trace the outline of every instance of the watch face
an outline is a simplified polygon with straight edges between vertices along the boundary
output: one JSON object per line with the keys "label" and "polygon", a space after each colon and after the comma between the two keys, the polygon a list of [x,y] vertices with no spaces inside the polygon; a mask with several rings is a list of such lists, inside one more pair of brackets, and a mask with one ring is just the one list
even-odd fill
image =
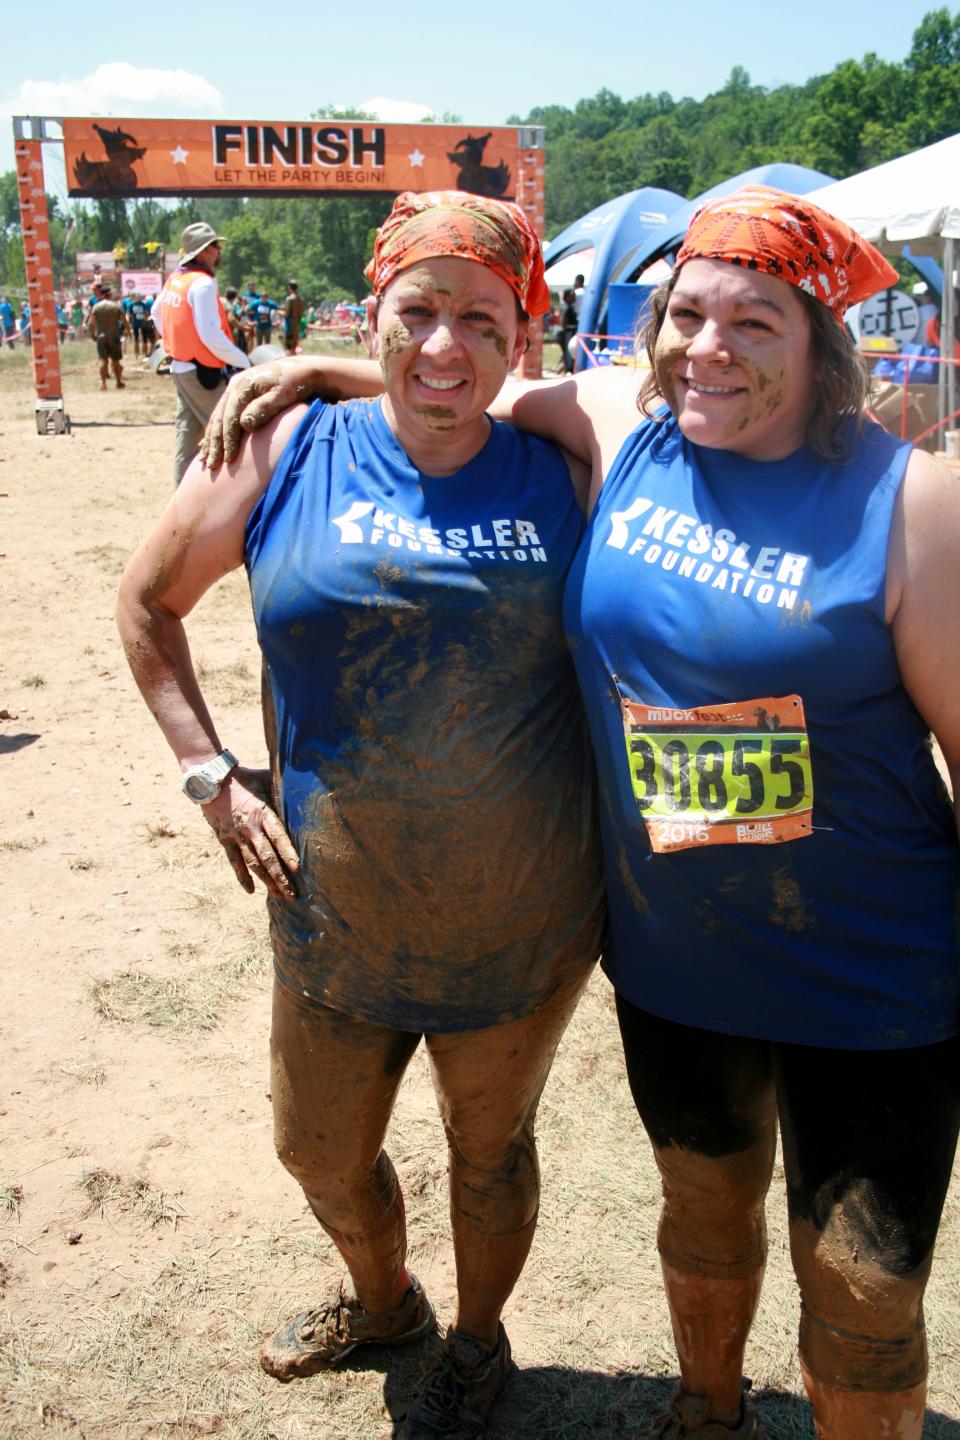
{"label": "watch face", "polygon": [[198,773],[187,777],[183,783],[184,790],[190,799],[198,803],[203,803],[213,798],[219,788],[208,779]]}

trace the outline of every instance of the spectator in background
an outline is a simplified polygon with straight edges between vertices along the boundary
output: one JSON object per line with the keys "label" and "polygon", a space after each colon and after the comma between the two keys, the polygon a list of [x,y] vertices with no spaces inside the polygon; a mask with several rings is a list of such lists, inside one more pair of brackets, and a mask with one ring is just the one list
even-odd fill
{"label": "spectator in background", "polygon": [[578,313],[576,305],[576,292],[572,288],[563,292],[563,305],[561,313],[561,344],[563,369],[564,373],[571,373],[575,370],[573,348],[578,329]]}
{"label": "spectator in background", "polygon": [[55,313],[58,338],[59,343],[62,345],[67,335],[68,327],[67,313],[62,303],[55,301]]}
{"label": "spectator in background", "polygon": [[145,302],[138,292],[133,292],[128,299],[126,306],[127,317],[133,337],[135,356],[140,357],[143,346],[143,323],[147,313]]}
{"label": "spectator in background", "polygon": [[290,279],[287,283],[288,289],[283,308],[284,324],[284,339],[286,351],[291,354],[295,353],[300,335],[301,321],[307,304],[300,295],[297,282]]}
{"label": "spectator in background", "polygon": [[100,366],[101,392],[107,389],[108,369],[112,368],[117,389],[124,388],[122,358],[122,339],[129,330],[129,323],[122,305],[113,299],[110,285],[100,285],[100,298],[92,309],[89,320],[90,333],[95,339]]}
{"label": "spectator in background", "polygon": [[144,298],[145,315],[142,324],[142,337],[144,348],[144,357],[149,358],[153,353],[156,343],[156,331],[153,320],[152,311],[154,303],[154,296],[147,294]]}
{"label": "spectator in background", "polygon": [[256,345],[270,343],[275,315],[279,308],[276,302],[270,299],[266,287],[254,307],[256,330]]}
{"label": "spectator in background", "polygon": [[225,238],[217,235],[209,224],[199,222],[186,227],[181,236],[182,259],[177,270],[169,276],[152,310],[153,322],[171,359],[170,371],[177,389],[176,435],[173,479],[177,486],[198,449],[207,422],[226,386],[229,371],[248,367],[248,358],[233,341],[224,305],[219,296],[215,275]]}
{"label": "spectator in background", "polygon": [[584,274],[580,273],[575,276],[574,285],[574,298],[573,303],[579,323],[579,317],[582,300],[585,290],[585,279]]}
{"label": "spectator in background", "polygon": [[29,304],[24,302],[21,307],[21,314],[18,322],[20,338],[25,344],[31,344],[31,312]]}
{"label": "spectator in background", "polygon": [[76,340],[82,339],[84,324],[84,305],[79,295],[72,301],[70,313],[71,331],[71,339]]}
{"label": "spectator in background", "polygon": [[248,353],[247,333],[245,326],[245,308],[241,301],[235,288],[231,287],[225,291],[225,307],[228,323],[233,341],[244,354]]}
{"label": "spectator in background", "polygon": [[2,331],[2,342],[10,349],[15,349],[16,331],[15,310],[6,295],[1,295],[0,300],[0,331]]}

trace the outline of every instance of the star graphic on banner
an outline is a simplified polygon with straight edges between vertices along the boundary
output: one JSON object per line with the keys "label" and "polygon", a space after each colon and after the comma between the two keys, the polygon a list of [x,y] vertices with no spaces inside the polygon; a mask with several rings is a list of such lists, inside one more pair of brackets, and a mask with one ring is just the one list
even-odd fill
{"label": "star graphic on banner", "polygon": [[422,167],[426,157],[417,147],[413,152],[408,155],[409,164],[413,167]]}
{"label": "star graphic on banner", "polygon": [[186,151],[178,144],[176,148],[170,152],[174,163],[177,164],[185,164],[188,157],[189,152]]}

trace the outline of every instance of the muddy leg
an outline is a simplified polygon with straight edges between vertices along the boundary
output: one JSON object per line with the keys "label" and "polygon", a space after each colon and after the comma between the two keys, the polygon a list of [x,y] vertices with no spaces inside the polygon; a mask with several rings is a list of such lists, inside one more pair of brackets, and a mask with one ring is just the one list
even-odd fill
{"label": "muddy leg", "polygon": [[500,1314],[523,1268],[534,1236],[539,1204],[539,1168],[534,1135],[535,1113],[559,1043],[587,981],[583,978],[534,1015],[486,1030],[427,1037],[438,1101],[448,1140],[451,1210],[458,1289],[458,1310],[453,1327],[491,1346],[497,1343]]}
{"label": "muddy leg", "polygon": [[325,1008],[301,1006],[275,981],[271,1048],[275,1146],[280,1160],[301,1185],[312,1210],[342,1256],[354,1282],[356,1295],[367,1314],[378,1315],[397,1306],[409,1287],[403,1202],[393,1166],[381,1146],[399,1084],[421,1037],[373,1025]]}
{"label": "muddy leg", "polygon": [[888,1435],[899,1440],[919,1440],[923,1432],[927,1365],[923,1302],[943,1202],[952,1167],[960,1113],[956,1091],[958,1044],[956,1040],[918,1049],[884,1052],[851,1052],[783,1046],[776,1051],[784,1157],[790,1212],[791,1253],[801,1292],[800,1361],[819,1440],[868,1440]]}
{"label": "muddy leg", "polygon": [[665,1197],[657,1239],[684,1391],[709,1400],[708,1419],[736,1423],[740,1416],[743,1354],[761,1290],[766,1256],[764,1201],[772,1173],[776,1134],[776,1108],[769,1047],[763,1042],[723,1036],[667,1022],[638,1010],[618,995],[617,1004],[631,1091],[654,1148]]}

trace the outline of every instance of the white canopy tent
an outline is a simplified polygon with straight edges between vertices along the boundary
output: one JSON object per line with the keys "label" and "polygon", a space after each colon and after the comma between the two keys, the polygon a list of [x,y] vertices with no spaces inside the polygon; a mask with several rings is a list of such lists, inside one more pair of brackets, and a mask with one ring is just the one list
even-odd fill
{"label": "white canopy tent", "polygon": [[[917,252],[942,253],[944,280],[941,320],[941,354],[952,358],[956,334],[955,293],[955,241],[960,238],[960,135],[956,135],[810,193],[807,198],[843,220],[879,247],[895,250],[907,242]],[[957,409],[956,367],[940,364],[940,421]]]}
{"label": "white canopy tent", "polygon": [[591,245],[585,249],[569,253],[548,267],[545,272],[546,281],[550,288],[564,290],[573,287],[575,279],[582,274],[587,282],[591,277],[596,253],[595,247]]}

